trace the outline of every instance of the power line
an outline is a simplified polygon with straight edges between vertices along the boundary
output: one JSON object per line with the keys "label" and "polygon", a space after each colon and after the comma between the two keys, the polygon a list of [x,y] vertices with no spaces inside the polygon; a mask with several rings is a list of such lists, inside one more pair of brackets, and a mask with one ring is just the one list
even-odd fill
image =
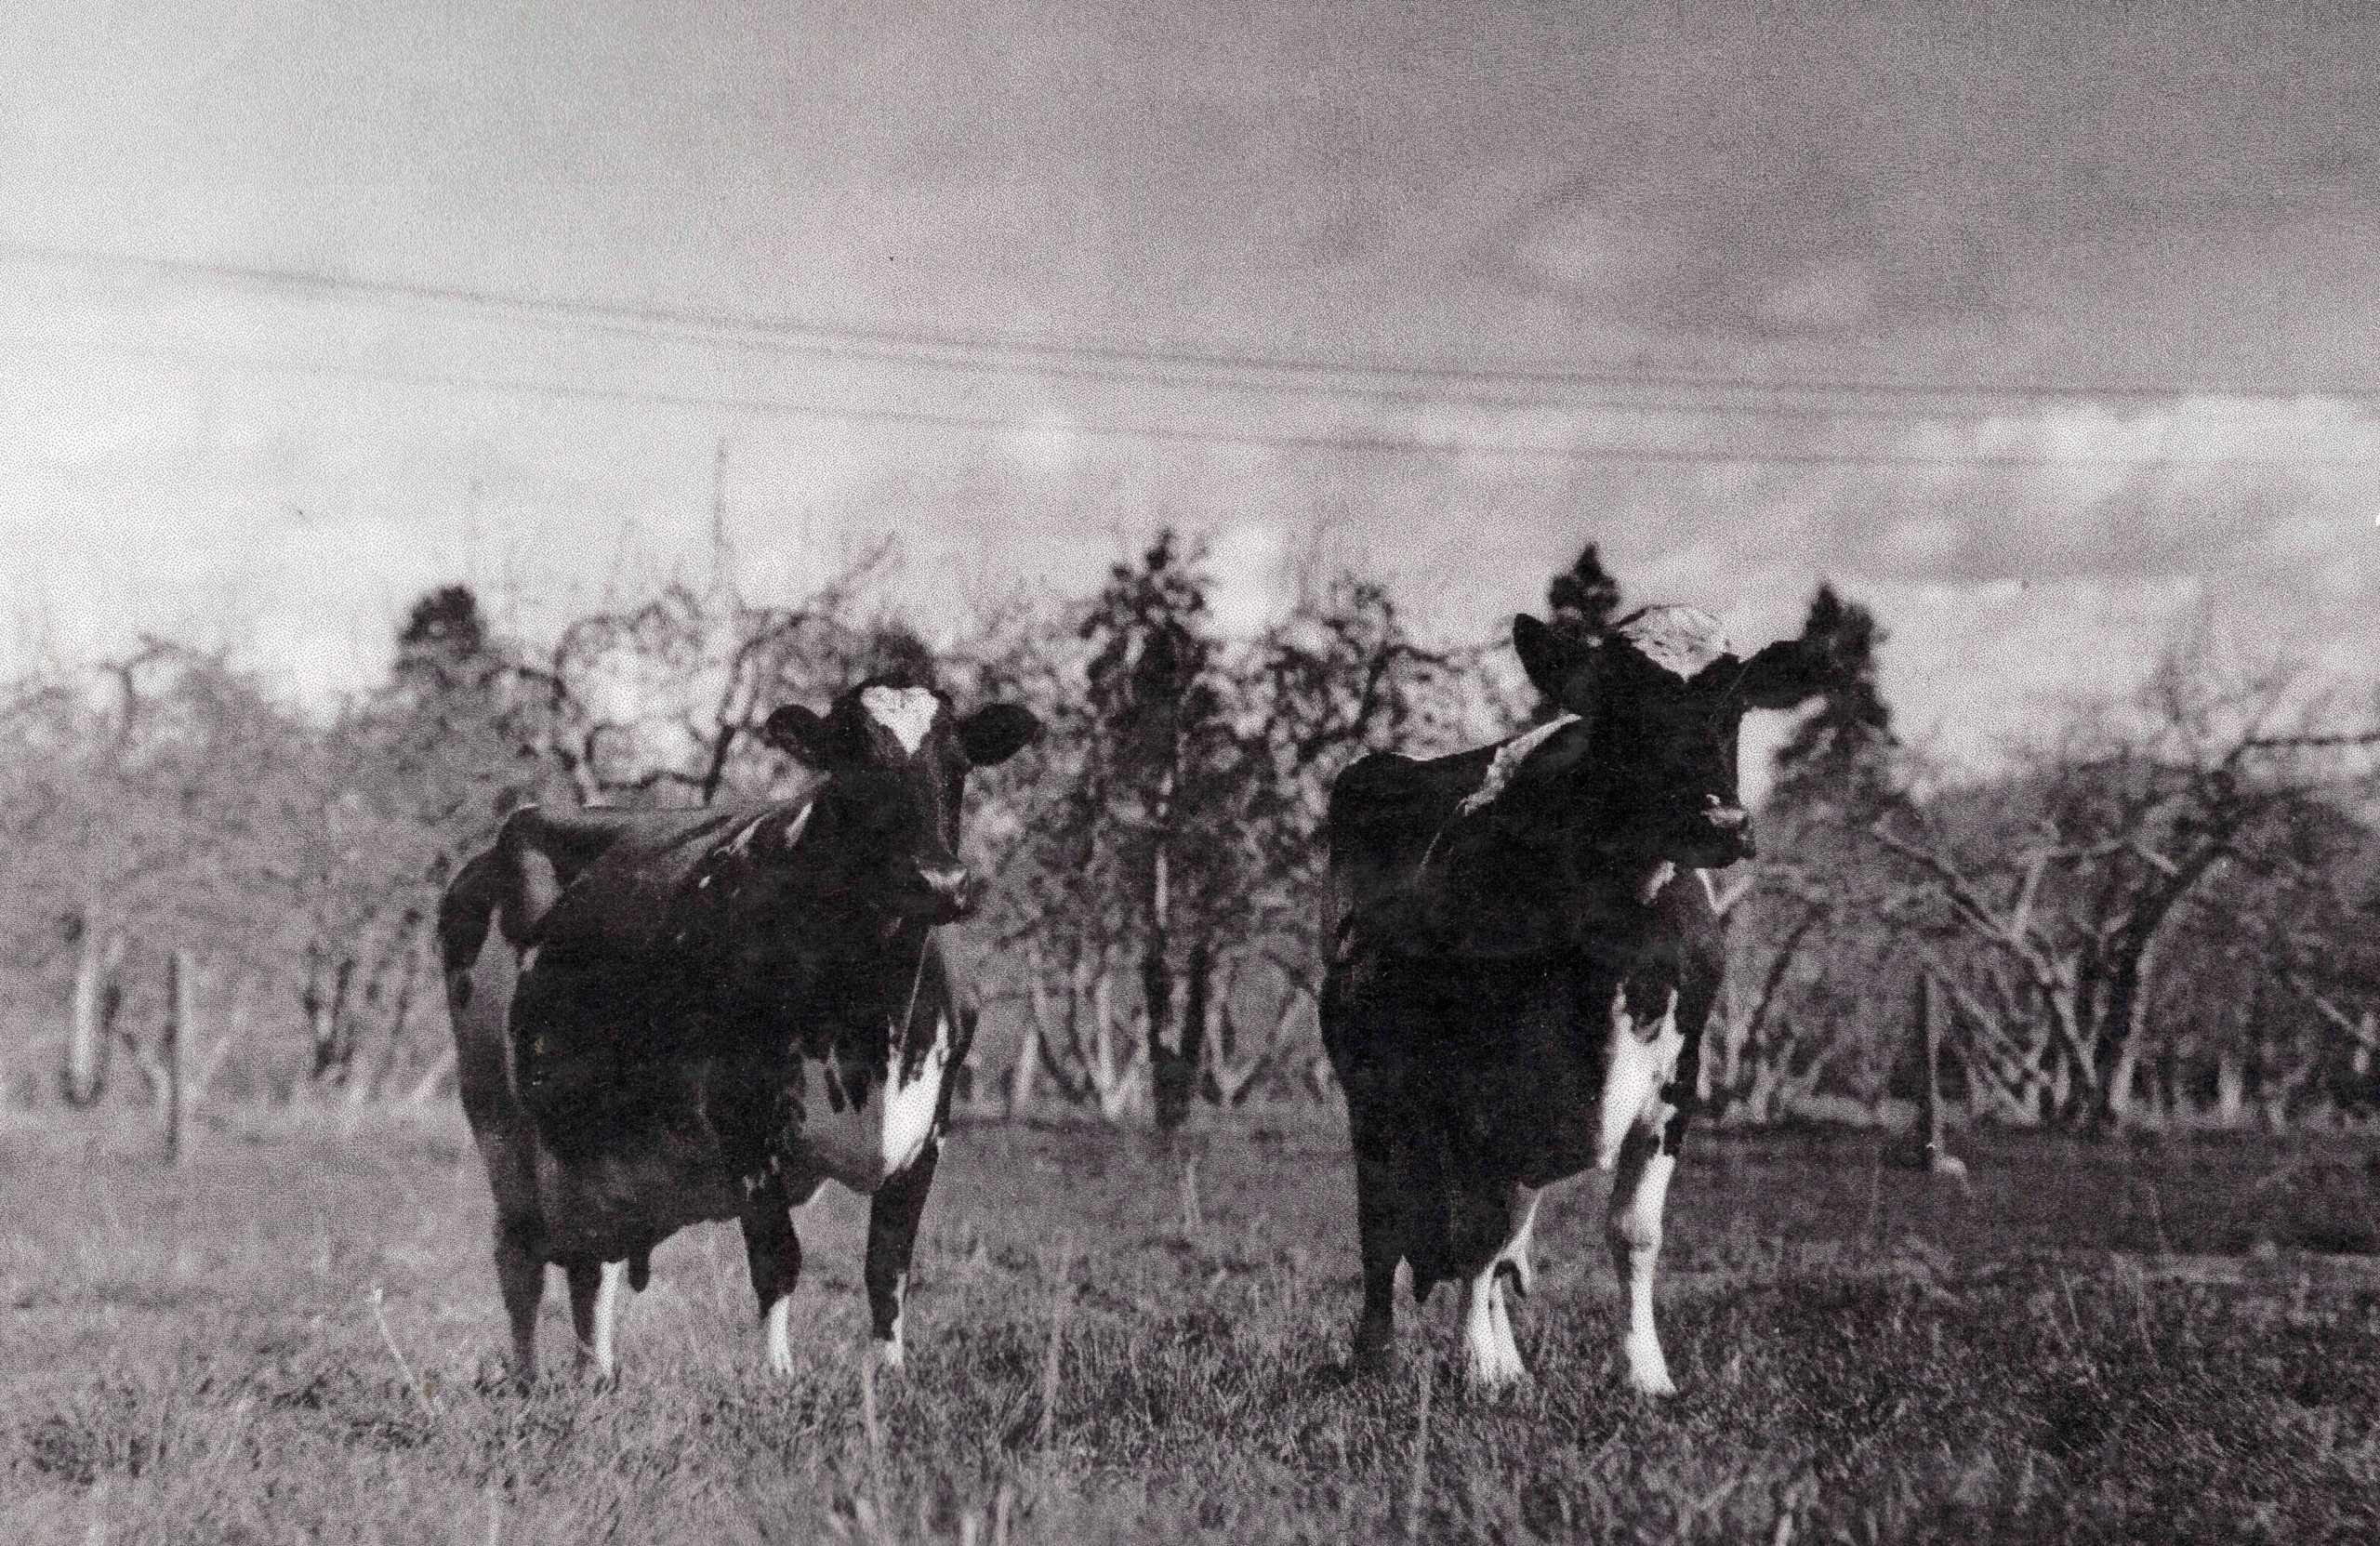
{"label": "power line", "polygon": [[55,261],[98,261],[152,271],[376,301],[446,305],[525,316],[537,323],[638,337],[675,337],[747,350],[802,354],[826,360],[891,363],[919,368],[1117,383],[1193,390],[1315,396],[1358,396],[1368,400],[1505,409],[1589,408],[1642,415],[1677,414],[1808,420],[1879,419],[1897,422],[1957,417],[1917,408],[1773,403],[1729,403],[1606,398],[1491,390],[1479,385],[1427,388],[1391,384],[1375,373],[1349,367],[1370,380],[1341,383],[1247,375],[1268,366],[1218,357],[1197,356],[1198,367],[1236,374],[1182,374],[1193,357],[1148,355],[1133,365],[1124,351],[1095,345],[1088,352],[985,337],[822,330],[747,319],[726,319],[686,312],[525,298],[473,290],[343,279],[331,276],[162,259],[102,257],[0,244],[0,252],[20,252]]}
{"label": "power line", "polygon": [[1166,443],[1223,444],[1367,454],[1477,456],[1569,462],[1763,466],[1889,466],[2015,469],[2057,467],[2099,467],[2147,470],[2180,468],[2268,469],[2380,468],[2380,457],[2055,457],[2029,455],[1937,456],[1920,453],[1764,450],[1742,452],[1610,442],[1564,444],[1410,438],[1385,435],[1288,433],[1107,421],[1047,420],[744,394],[698,393],[476,377],[452,373],[258,359],[213,349],[173,348],[105,339],[88,340],[31,335],[0,336],[0,342],[29,347],[93,349],[130,358],[219,363],[258,374],[341,377],[399,385],[581,401],[634,403],[769,416],[1028,434],[1051,433]]}
{"label": "power line", "polygon": [[[735,344],[945,368],[1021,372],[1220,390],[1299,390],[1286,382],[1150,377],[1147,367],[1173,367],[1306,378],[1337,377],[1374,384],[1312,390],[1440,400],[1450,394],[1380,387],[1381,382],[1707,392],[1794,397],[1866,396],[1902,400],[2024,402],[2102,399],[2162,402],[2204,395],[2236,401],[2292,401],[2314,395],[2368,403],[2380,400],[2380,388],[2340,385],[2285,388],[2220,384],[1922,382],[1618,372],[1586,367],[1530,368],[1440,362],[1342,360],[1123,345],[1106,341],[1027,339],[991,335],[744,318],[691,310],[522,297],[470,288],[0,242],[0,253],[56,264],[120,268],[302,291],[456,306],[549,318],[614,330],[659,331]],[[1604,403],[1614,409],[1826,417],[1904,417],[1923,415],[1765,403]],[[1482,405],[1523,407],[1573,405],[1533,399],[1483,401]],[[1084,371],[1084,362],[1118,368],[1115,375]]]}

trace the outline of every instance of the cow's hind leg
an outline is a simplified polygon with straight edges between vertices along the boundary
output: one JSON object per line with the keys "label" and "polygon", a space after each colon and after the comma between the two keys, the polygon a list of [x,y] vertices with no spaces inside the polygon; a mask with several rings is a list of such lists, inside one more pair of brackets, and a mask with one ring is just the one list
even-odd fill
{"label": "cow's hind leg", "polygon": [[1460,1222],[1466,1259],[1479,1259],[1474,1245],[1483,1229],[1493,1245],[1485,1263],[1464,1280],[1463,1329],[1468,1375],[1473,1384],[1486,1388],[1508,1387],[1527,1376],[1514,1337],[1506,1289],[1524,1288],[1528,1281],[1518,1262],[1525,1262],[1535,1212],[1535,1196],[1527,1188],[1514,1187],[1509,1196],[1491,1202],[1482,1196],[1461,1199],[1464,1214]]}
{"label": "cow's hind leg", "polygon": [[801,1266],[801,1249],[790,1217],[790,1202],[782,1182],[773,1173],[747,1182],[740,1215],[751,1280],[765,1328],[766,1358],[773,1372],[788,1376],[793,1370],[789,1328],[790,1297],[798,1284]]}
{"label": "cow's hind leg", "polygon": [[1467,1376],[1474,1385],[1487,1390],[1516,1384],[1527,1377],[1513,1334],[1504,1291],[1505,1283],[1501,1262],[1492,1262],[1465,1280],[1462,1312]]}
{"label": "cow's hind leg", "polygon": [[513,1350],[513,1379],[524,1386],[535,1381],[536,1374],[536,1325],[544,1290],[545,1262],[538,1249],[536,1226],[499,1220],[496,1231],[494,1254],[499,1287],[509,1322]]}
{"label": "cow's hind leg", "polygon": [[906,1296],[916,1236],[938,1161],[938,1143],[930,1141],[910,1166],[885,1182],[872,1197],[864,1274],[875,1343],[885,1365],[899,1368],[906,1361],[904,1331]]}
{"label": "cow's hind leg", "polygon": [[1623,1141],[1613,1183],[1606,1222],[1606,1236],[1626,1301],[1622,1350],[1631,1385],[1645,1394],[1665,1395],[1675,1392],[1655,1326],[1653,1284],[1662,1238],[1662,1213],[1674,1158],[1662,1145],[1664,1122],[1632,1126]]}
{"label": "cow's hind leg", "polygon": [[610,1380],[615,1373],[615,1325],[621,1285],[627,1270],[627,1262],[575,1259],[564,1265],[581,1368],[591,1362],[600,1379]]}
{"label": "cow's hind leg", "polygon": [[1355,1182],[1359,1252],[1361,1264],[1362,1302],[1353,1338],[1353,1366],[1361,1372],[1387,1368],[1395,1357],[1395,1273],[1404,1254],[1402,1176],[1392,1156],[1379,1151],[1359,1134],[1355,1152]]}

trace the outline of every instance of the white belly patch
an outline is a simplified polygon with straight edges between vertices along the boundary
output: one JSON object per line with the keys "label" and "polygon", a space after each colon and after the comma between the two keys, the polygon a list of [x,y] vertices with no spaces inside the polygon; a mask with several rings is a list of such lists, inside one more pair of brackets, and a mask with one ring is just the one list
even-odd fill
{"label": "white belly patch", "polygon": [[906,1081],[899,1080],[898,1049],[856,1110],[841,1094],[843,1081],[830,1060],[803,1060],[804,1106],[800,1154],[789,1157],[798,1167],[839,1182],[854,1192],[870,1193],[916,1161],[933,1134],[950,1049],[947,1024],[937,1016],[932,1048]]}
{"label": "white belly patch", "polygon": [[1623,991],[1616,996],[1611,1014],[1608,1063],[1602,1097],[1595,1164],[1600,1170],[1613,1168],[1629,1127],[1654,1120],[1663,1089],[1673,1076],[1684,1039],[1675,1024],[1676,994],[1673,990],[1658,1020],[1641,1021],[1630,1011]]}

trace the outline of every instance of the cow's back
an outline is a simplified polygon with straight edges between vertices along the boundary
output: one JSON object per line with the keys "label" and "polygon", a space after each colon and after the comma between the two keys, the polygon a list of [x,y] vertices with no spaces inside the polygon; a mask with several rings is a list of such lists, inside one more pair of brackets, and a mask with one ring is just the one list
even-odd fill
{"label": "cow's back", "polygon": [[1336,938],[1352,914],[1370,909],[1407,886],[1428,855],[1432,842],[1482,783],[1499,747],[1489,747],[1426,760],[1386,752],[1369,754],[1352,764],[1332,784],[1326,821],[1329,880],[1324,924],[1326,941]]}

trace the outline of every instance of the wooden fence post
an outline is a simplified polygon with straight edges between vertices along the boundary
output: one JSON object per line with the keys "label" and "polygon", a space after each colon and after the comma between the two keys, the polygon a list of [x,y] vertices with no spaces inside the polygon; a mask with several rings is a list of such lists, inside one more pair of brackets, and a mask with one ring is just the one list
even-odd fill
{"label": "wooden fence post", "polygon": [[123,934],[100,927],[96,921],[79,911],[70,916],[65,928],[71,944],[79,942],[80,951],[70,1006],[66,1050],[60,1073],[60,1094],[70,1106],[80,1108],[95,1105],[105,1092],[115,1036],[114,1022],[122,996],[118,975],[126,945]]}
{"label": "wooden fence post", "polygon": [[1935,1010],[1933,972],[1921,969],[1916,979],[1913,1015],[1922,1055],[1923,1083],[1917,1135],[1919,1159],[1929,1172],[1964,1181],[1967,1167],[1947,1146],[1943,1108],[1940,1094],[1941,1043],[1939,1019]]}

